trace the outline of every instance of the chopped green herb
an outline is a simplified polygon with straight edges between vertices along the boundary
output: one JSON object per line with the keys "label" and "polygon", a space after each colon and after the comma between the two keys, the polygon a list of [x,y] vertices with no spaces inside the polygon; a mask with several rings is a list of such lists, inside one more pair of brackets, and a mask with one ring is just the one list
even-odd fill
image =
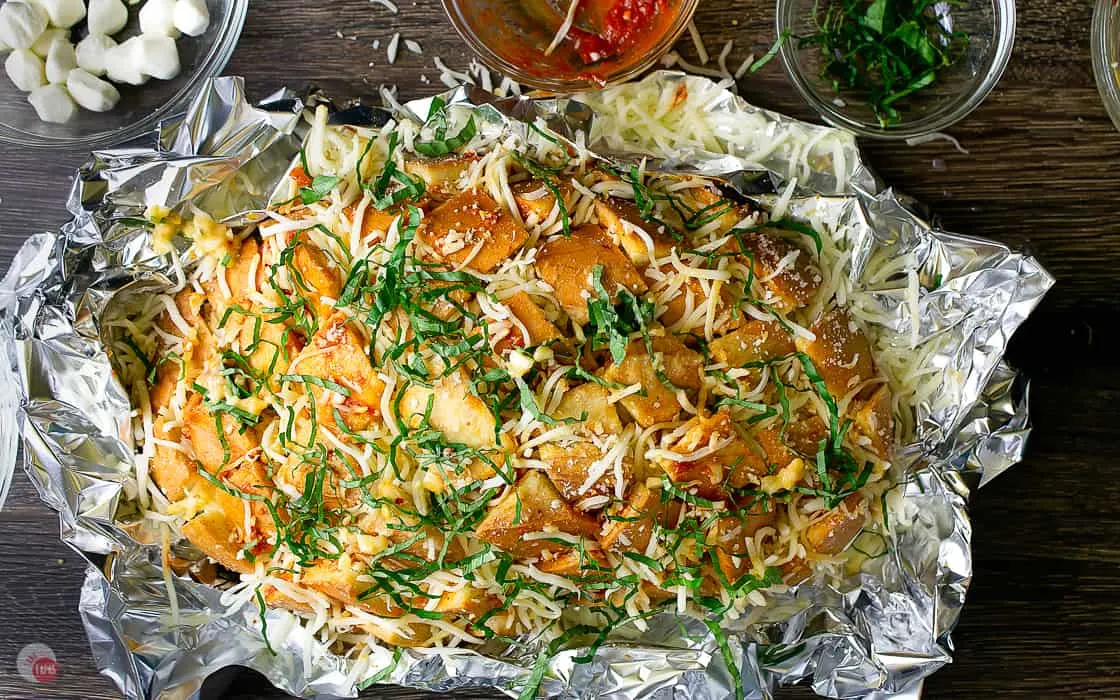
{"label": "chopped green herb", "polygon": [[760,645],[757,650],[757,657],[760,665],[771,666],[782,663],[802,653],[805,648],[805,642],[792,645],[788,645],[780,643],[765,645]]}
{"label": "chopped green herb", "polygon": [[399,663],[403,651],[401,647],[396,647],[393,651],[393,657],[391,663],[357,685],[358,690],[361,691],[368,689],[372,685],[382,682],[388,679],[396,669]]}
{"label": "chopped green herb", "polygon": [[300,199],[303,204],[307,205],[318,202],[329,194],[339,182],[340,178],[336,176],[319,175],[314,177],[310,187],[304,187],[300,189]]}
{"label": "chopped green herb", "polygon": [[151,376],[155,369],[155,365],[149,357],[142,351],[131,337],[126,336],[121,339],[131,352],[144,366],[146,375]]}
{"label": "chopped green herb", "polygon": [[744,694],[740,671],[732,652],[726,635],[720,627],[718,620],[705,620],[704,623],[711,633],[716,642],[735,689],[736,700],[743,700]]}
{"label": "chopped green herb", "polygon": [[771,47],[764,55],[753,62],[748,70],[751,74],[755,73],[772,60],[777,54],[784,43],[791,36],[791,32],[787,30],[781,33],[775,42]]}
{"label": "chopped green herb", "polygon": [[[423,179],[409,175],[397,167],[394,158],[398,140],[396,130],[390,136],[385,164],[381,173],[367,189],[373,198],[374,207],[380,210],[388,209],[409,200],[419,200],[425,192],[425,184]],[[391,189],[394,182],[398,185],[395,189]]]}
{"label": "chopped green herb", "polygon": [[626,350],[632,333],[645,332],[653,318],[654,308],[653,302],[636,296],[625,289],[619,289],[617,305],[611,301],[611,296],[603,283],[603,266],[595,266],[592,273],[592,284],[597,296],[588,301],[589,329],[593,349],[609,348],[613,360],[618,364],[626,358]]}
{"label": "chopped green herb", "polygon": [[300,374],[298,375],[280,375],[277,381],[284,382],[301,382],[307,384],[312,384],[345,396],[349,396],[351,392],[348,388],[342,386],[334,382],[317,376],[311,375]]}
{"label": "chopped green herb", "polygon": [[882,127],[897,125],[902,121],[902,113],[897,103],[903,98],[933,84],[941,73],[955,64],[965,53],[969,40],[967,33],[953,30],[951,9],[966,4],[961,0],[827,0],[814,7],[815,34],[799,38],[799,47],[818,47],[823,59],[821,75],[840,94],[849,89],[865,99]]}
{"label": "chopped green herb", "polygon": [[514,381],[519,390],[521,408],[529,413],[537,420],[547,425],[554,425],[558,421],[541,410],[531,389],[523,378],[517,377]]}
{"label": "chopped green herb", "polygon": [[655,571],[663,571],[664,567],[661,563],[654,559],[645,555],[634,552],[627,551],[622,554],[625,557],[643,564]]}
{"label": "chopped green herb", "polygon": [[539,652],[534,663],[533,670],[519,694],[517,700],[531,700],[536,697],[550,662],[563,647],[576,635],[599,631],[582,625],[569,629],[553,640],[543,649]]}
{"label": "chopped green herb", "polygon": [[548,191],[553,195],[560,214],[563,234],[567,236],[571,236],[570,223],[570,215],[562,191],[553,179],[556,173],[537,162],[531,159],[515,153],[513,158],[527,171],[541,181]]}
{"label": "chopped green herb", "polygon": [[273,648],[268,637],[267,618],[266,616],[267,608],[260,586],[255,589],[255,596],[258,607],[262,638],[271,656],[277,656],[276,652]]}
{"label": "chopped green herb", "polygon": [[431,157],[437,157],[446,155],[460,148],[471,140],[477,132],[477,126],[474,118],[472,115],[466,124],[455,136],[444,138],[445,129],[437,130],[435,139],[428,141],[418,141],[413,144],[413,148],[417,153]]}

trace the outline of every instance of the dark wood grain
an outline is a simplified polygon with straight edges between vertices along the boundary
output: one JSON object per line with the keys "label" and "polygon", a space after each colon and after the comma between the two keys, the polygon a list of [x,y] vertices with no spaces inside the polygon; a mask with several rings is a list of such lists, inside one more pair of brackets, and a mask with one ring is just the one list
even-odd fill
{"label": "dark wood grain", "polygon": [[[970,152],[966,156],[942,141],[911,148],[898,144],[866,143],[870,163],[892,184],[926,202],[947,228],[1031,248],[1057,276],[1060,284],[1012,343],[1009,359],[1032,376],[1035,431],[1026,461],[975,495],[974,506],[975,580],[956,635],[956,661],[927,682],[926,698],[964,700],[996,698],[1120,698],[1120,465],[1120,374],[1114,353],[1120,321],[1120,228],[1115,194],[1120,192],[1120,136],[1109,121],[1094,86],[1089,55],[1090,0],[1036,0],[1020,4],[1018,41],[1005,77],[982,107],[951,131]],[[242,40],[227,72],[246,76],[252,96],[261,97],[281,86],[320,85],[338,96],[370,95],[379,83],[396,83],[406,98],[431,92],[419,75],[435,80],[434,54],[461,68],[469,57],[434,0],[401,3],[406,11],[394,18],[365,0],[318,3],[271,0],[253,3]],[[0,520],[0,697],[110,698],[119,694],[96,673],[75,607],[84,567],[58,540],[57,520],[20,476]],[[59,226],[66,218],[63,204],[73,170],[85,153],[42,153],[0,145],[0,270],[27,234]],[[734,58],[764,51],[773,39],[772,0],[706,0],[696,18],[711,48],[735,39]],[[776,61],[741,84],[741,92],[756,104],[811,119]],[[15,674],[15,655],[24,644],[48,642],[59,657],[60,677],[51,684],[32,687]],[[237,698],[282,697],[254,674],[229,672],[207,681],[206,696]],[[424,57],[404,53],[393,67],[369,45],[376,38],[384,43],[395,31],[424,43]],[[417,698],[415,691],[378,689],[371,697]],[[808,697],[807,691],[793,690],[782,697]]]}

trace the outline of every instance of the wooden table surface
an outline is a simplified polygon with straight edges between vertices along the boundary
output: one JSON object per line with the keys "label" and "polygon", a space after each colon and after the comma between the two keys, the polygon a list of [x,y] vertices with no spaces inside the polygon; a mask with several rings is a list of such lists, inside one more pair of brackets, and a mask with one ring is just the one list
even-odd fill
{"label": "wooden table surface", "polygon": [[[1120,230],[1116,197],[1120,189],[1120,136],[1108,119],[1092,80],[1089,32],[1092,0],[1034,0],[1020,4],[1017,43],[1006,75],[981,108],[951,131],[971,153],[960,154],[944,141],[918,146],[866,143],[871,163],[890,183],[930,204],[947,228],[1030,248],[1058,278],[1058,285],[1013,341],[1009,359],[1033,378],[1032,408],[1036,427],[1026,461],[975,495],[975,580],[956,636],[956,662],[928,680],[925,697],[932,700],[998,698],[1120,698],[1120,374],[1113,348],[1120,322]],[[261,97],[283,85],[319,84],[340,97],[368,94],[380,83],[397,83],[404,98],[431,92],[419,75],[435,80],[434,55],[463,68],[469,57],[434,0],[402,0],[403,13],[394,17],[367,0],[338,0],[326,3],[271,0],[252,4],[245,30],[227,73],[246,76],[252,96]],[[58,541],[56,516],[39,502],[21,473],[0,516],[0,697],[118,698],[119,693],[95,670],[76,609],[83,570],[81,559]],[[0,271],[27,234],[57,227],[66,218],[63,204],[73,170],[86,157],[80,152],[39,152],[0,144]],[[704,0],[696,18],[713,54],[729,39],[736,41],[731,63],[766,49],[774,39],[772,0]],[[741,93],[756,104],[811,120],[777,60],[740,84]],[[31,686],[15,673],[16,653],[31,641],[50,644],[59,660],[59,676],[53,683]],[[207,685],[210,697],[274,697],[266,682],[249,674],[228,674]],[[383,47],[394,32],[423,43],[423,57],[402,52],[397,64],[388,66]],[[370,697],[417,698],[415,691],[377,689]],[[806,692],[794,689],[781,697],[806,697]],[[694,59],[691,47],[682,41],[681,53]]]}

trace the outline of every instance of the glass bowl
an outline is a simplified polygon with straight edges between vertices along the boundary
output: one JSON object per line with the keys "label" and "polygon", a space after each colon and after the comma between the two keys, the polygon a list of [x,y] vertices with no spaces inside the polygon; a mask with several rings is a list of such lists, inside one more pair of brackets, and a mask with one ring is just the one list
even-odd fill
{"label": "glass bowl", "polygon": [[780,53],[788,75],[800,94],[828,123],[868,137],[890,139],[907,139],[943,130],[965,117],[979,106],[997,83],[1006,68],[1014,42],[1016,14],[1014,0],[968,0],[963,6],[951,8],[953,30],[966,32],[969,37],[966,53],[950,67],[939,72],[934,83],[908,96],[903,103],[896,104],[901,116],[899,123],[882,127],[871,108],[856,94],[834,92],[831,82],[820,78],[821,52],[816,46],[799,47],[798,37],[810,36],[815,32],[814,15],[816,6],[826,4],[829,0],[777,0],[776,22],[779,36],[788,31],[790,36],[782,45]]}
{"label": "glass bowl", "polygon": [[[182,71],[174,79],[166,81],[152,79],[142,86],[116,85],[122,97],[119,104],[108,112],[98,113],[80,109],[72,120],[64,124],[45,123],[39,120],[26,95],[13,86],[0,70],[0,141],[41,148],[62,148],[87,150],[127,141],[155,128],[159,121],[183,107],[205,80],[219,75],[230,59],[242,30],[248,7],[248,0],[207,0],[211,21],[206,33],[196,37],[183,36],[178,42]],[[138,32],[136,6],[130,6],[130,22],[120,36],[130,36]]]}
{"label": "glass bowl", "polygon": [[[666,10],[674,14],[668,18],[667,30],[654,42],[623,54],[619,59],[602,61],[591,68],[564,59],[560,50],[547,57],[543,52],[554,36],[525,9],[534,3],[548,0],[442,0],[443,6],[454,28],[487,68],[509,76],[523,85],[556,93],[572,93],[627,81],[649,68],[667,52],[686,29],[700,0],[668,0]],[[555,6],[567,7],[567,0],[553,0]]]}
{"label": "glass bowl", "polygon": [[1116,127],[1120,130],[1120,72],[1117,65],[1120,60],[1120,8],[1115,0],[1098,0],[1093,16],[1091,32],[1091,49],[1094,73],[1098,89],[1107,110]]}

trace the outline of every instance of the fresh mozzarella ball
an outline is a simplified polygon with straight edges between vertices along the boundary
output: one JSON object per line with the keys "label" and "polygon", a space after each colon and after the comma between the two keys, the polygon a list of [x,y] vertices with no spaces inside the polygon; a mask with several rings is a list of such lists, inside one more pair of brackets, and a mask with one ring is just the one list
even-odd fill
{"label": "fresh mozzarella ball", "polygon": [[177,29],[188,36],[199,36],[206,31],[210,23],[209,12],[205,0],[177,0],[174,9],[174,24]]}
{"label": "fresh mozzarella ball", "polygon": [[78,67],[74,46],[67,41],[61,40],[53,43],[47,56],[45,69],[48,82],[53,83],[64,83],[70,71]]}
{"label": "fresh mozzarella ball", "polygon": [[54,123],[64,123],[72,119],[77,110],[76,105],[64,85],[53,84],[37,88],[30,93],[28,99],[42,121]]}
{"label": "fresh mozzarella ball", "polygon": [[113,35],[121,31],[127,23],[128,17],[128,10],[120,0],[89,0],[88,13],[88,23],[89,31],[93,34]]}
{"label": "fresh mozzarella ball", "polygon": [[117,42],[108,36],[97,34],[91,34],[79,42],[76,48],[76,55],[78,66],[82,69],[96,76],[103,76],[106,71],[106,53],[111,49],[117,46]]}
{"label": "fresh mozzarella ball", "polygon": [[132,37],[119,45],[111,48],[105,52],[105,68],[107,76],[112,82],[134,85],[141,85],[146,82],[149,76],[145,74],[142,59],[141,37]]}
{"label": "fresh mozzarella ball", "polygon": [[52,44],[56,41],[68,41],[69,37],[69,31],[65,29],[52,27],[45,30],[33,44],[30,48],[37,55],[45,59],[48,55]]}
{"label": "fresh mozzarella ball", "polygon": [[66,80],[66,86],[73,100],[80,106],[88,110],[98,112],[104,112],[113,108],[120,101],[120,95],[117,89],[110,83],[101,79],[86,71],[79,68],[71,71]]}
{"label": "fresh mozzarella ball", "polygon": [[86,17],[86,6],[82,0],[33,0],[35,4],[42,8],[48,15],[50,24],[55,27],[68,28],[73,26]]}
{"label": "fresh mozzarella ball", "polygon": [[13,49],[29,49],[39,37],[47,29],[48,16],[40,7],[24,2],[10,1],[0,6],[0,41]]}
{"label": "fresh mozzarella ball", "polygon": [[180,61],[176,43],[171,37],[160,35],[143,34],[139,38],[141,50],[141,64],[145,73],[157,79],[168,80],[178,75],[180,68]]}
{"label": "fresh mozzarella ball", "polygon": [[28,49],[18,49],[9,54],[5,62],[5,69],[8,77],[18,90],[29,92],[47,83],[43,60]]}
{"label": "fresh mozzarella ball", "polygon": [[174,20],[175,0],[147,0],[139,12],[140,29],[143,34],[152,34],[176,37],[178,36]]}

